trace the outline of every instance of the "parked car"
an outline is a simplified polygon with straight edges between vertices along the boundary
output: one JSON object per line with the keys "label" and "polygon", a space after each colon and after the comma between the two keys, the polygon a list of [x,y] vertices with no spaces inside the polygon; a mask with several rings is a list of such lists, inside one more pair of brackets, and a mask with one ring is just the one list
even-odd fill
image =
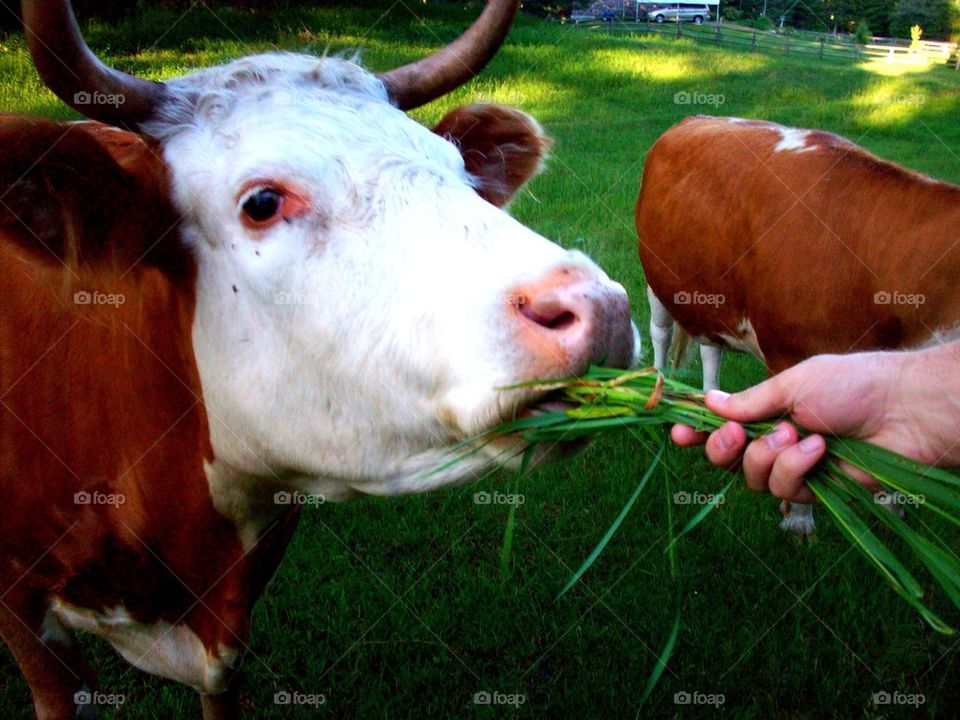
{"label": "parked car", "polygon": [[659,24],[669,21],[674,22],[680,21],[701,24],[706,20],[711,20],[710,8],[707,4],[685,3],[673,3],[653,6],[646,11],[648,19]]}

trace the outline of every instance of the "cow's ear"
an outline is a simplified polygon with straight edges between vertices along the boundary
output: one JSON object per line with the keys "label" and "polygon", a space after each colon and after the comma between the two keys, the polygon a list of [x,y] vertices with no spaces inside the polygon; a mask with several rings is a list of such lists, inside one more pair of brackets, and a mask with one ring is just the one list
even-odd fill
{"label": "cow's ear", "polygon": [[476,179],[478,194],[499,208],[505,206],[517,191],[541,169],[544,159],[552,144],[538,123],[530,116],[513,108],[492,104],[474,104],[457,108],[446,115],[432,131],[456,144],[463,157],[467,171]]}

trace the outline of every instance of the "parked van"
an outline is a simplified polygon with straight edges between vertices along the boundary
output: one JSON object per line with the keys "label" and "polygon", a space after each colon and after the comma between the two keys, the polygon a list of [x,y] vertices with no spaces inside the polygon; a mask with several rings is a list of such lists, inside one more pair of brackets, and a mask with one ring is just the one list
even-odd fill
{"label": "parked van", "polygon": [[668,21],[673,22],[681,21],[699,24],[711,19],[710,8],[707,4],[683,3],[674,3],[670,4],[651,5],[647,11],[648,20],[661,24]]}

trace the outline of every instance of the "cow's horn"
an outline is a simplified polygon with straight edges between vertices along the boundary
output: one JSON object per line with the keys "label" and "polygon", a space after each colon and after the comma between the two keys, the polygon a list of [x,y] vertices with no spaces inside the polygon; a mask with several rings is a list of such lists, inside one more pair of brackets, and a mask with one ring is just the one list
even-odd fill
{"label": "cow's horn", "polygon": [[518,7],[518,0],[488,0],[487,5],[479,17],[467,31],[456,40],[433,54],[415,62],[391,70],[380,75],[391,98],[399,108],[406,110],[423,105],[453,90],[473,77],[492,59],[504,40],[511,26]]}
{"label": "cow's horn", "polygon": [[153,117],[158,106],[166,98],[167,88],[161,83],[145,81],[108,67],[97,58],[85,43],[68,0],[23,0],[22,7],[25,36],[36,68],[43,81],[59,98],[87,117],[110,124],[135,129],[142,123]]}

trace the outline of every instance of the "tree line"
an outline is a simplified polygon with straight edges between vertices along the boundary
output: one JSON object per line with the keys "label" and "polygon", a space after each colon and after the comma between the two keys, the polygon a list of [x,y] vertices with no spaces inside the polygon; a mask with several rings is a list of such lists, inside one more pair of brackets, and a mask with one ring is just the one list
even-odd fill
{"label": "tree line", "polygon": [[960,0],[721,0],[721,14],[727,9],[744,18],[757,18],[765,14],[777,27],[783,17],[784,25],[822,32],[855,32],[859,23],[865,23],[872,35],[910,38],[912,25],[920,25],[925,39],[960,40]]}
{"label": "tree line", "polygon": [[[763,18],[769,19],[768,26],[779,26],[782,19],[787,26],[823,32],[840,32],[909,38],[911,26],[920,25],[925,39],[960,40],[960,0],[721,0],[721,13],[729,19],[753,21]],[[106,20],[118,20],[150,7],[163,7],[174,10],[186,10],[193,4],[192,0],[73,0],[74,8],[81,19],[95,17]],[[342,0],[204,0],[208,7],[230,7],[248,10],[270,10],[287,8],[329,6],[343,4]],[[524,0],[523,9],[537,14],[566,15],[576,6],[583,6],[589,0]],[[393,0],[352,0],[351,5],[388,8]],[[13,30],[18,25],[12,13],[6,13],[0,20],[0,27]],[[669,0],[642,0],[646,5],[669,4]],[[429,0],[433,3],[465,2],[470,0]],[[15,8],[19,3],[6,3]],[[637,0],[625,0],[629,4]]]}

